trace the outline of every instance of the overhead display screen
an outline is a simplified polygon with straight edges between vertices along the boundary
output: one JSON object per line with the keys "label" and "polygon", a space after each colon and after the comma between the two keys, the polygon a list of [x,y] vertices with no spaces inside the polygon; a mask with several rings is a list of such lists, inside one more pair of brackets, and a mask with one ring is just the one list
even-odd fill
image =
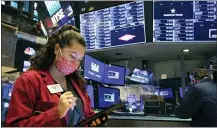
{"label": "overhead display screen", "polygon": [[153,5],[154,5],[153,13],[154,17],[153,24],[153,41],[156,42],[177,42],[188,41],[203,42],[207,41],[212,42],[216,42],[217,38],[217,18],[216,20],[217,8],[216,1],[155,1]]}
{"label": "overhead display screen", "polygon": [[[66,2],[61,2],[60,5],[61,5],[59,10],[53,13],[54,14],[50,17],[47,17],[45,20],[46,27],[49,29],[49,34],[51,34],[59,30],[63,25],[67,25],[66,24],[75,26],[75,22],[73,9],[72,8],[70,4],[71,3],[64,1]],[[48,9],[49,11],[49,8]],[[50,29],[51,28],[53,29]]]}
{"label": "overhead display screen", "polygon": [[83,14],[80,15],[80,27],[81,33],[84,37],[86,41],[87,47],[88,50],[93,49],[98,49],[116,46],[119,46],[132,44],[139,43],[143,43],[146,41],[145,34],[144,10],[144,6],[143,1],[135,1],[137,2],[132,2],[112,7],[95,11]]}

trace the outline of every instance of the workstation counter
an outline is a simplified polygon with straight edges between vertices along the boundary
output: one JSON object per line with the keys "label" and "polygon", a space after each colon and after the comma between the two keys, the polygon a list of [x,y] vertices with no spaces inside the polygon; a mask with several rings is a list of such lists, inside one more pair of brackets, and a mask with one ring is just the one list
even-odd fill
{"label": "workstation counter", "polygon": [[110,115],[109,118],[108,123],[108,127],[189,127],[190,125],[191,119],[180,119],[176,117],[172,117],[158,116],[124,116]]}

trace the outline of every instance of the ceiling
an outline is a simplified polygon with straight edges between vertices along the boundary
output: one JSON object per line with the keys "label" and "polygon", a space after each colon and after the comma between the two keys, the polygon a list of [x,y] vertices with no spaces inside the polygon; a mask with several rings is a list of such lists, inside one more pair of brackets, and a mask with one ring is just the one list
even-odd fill
{"label": "ceiling", "polygon": [[[88,51],[87,53],[93,57],[100,60],[105,62],[118,61],[128,60],[132,59],[153,60],[170,60],[179,59],[182,55],[186,59],[197,59],[206,56],[212,55],[216,55],[217,51],[217,45],[214,41],[213,43],[146,43],[134,45],[118,47],[104,49]],[[182,52],[182,50],[187,48],[187,49],[190,49],[190,52],[186,53]],[[117,55],[115,54],[119,53],[122,55]]]}

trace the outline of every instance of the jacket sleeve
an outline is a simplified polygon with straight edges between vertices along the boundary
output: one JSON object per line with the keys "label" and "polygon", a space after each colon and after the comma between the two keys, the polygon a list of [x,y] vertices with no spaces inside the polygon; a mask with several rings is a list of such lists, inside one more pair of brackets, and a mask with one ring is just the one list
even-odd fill
{"label": "jacket sleeve", "polygon": [[24,74],[20,76],[16,82],[13,89],[9,107],[8,112],[6,119],[5,125],[10,127],[13,126],[17,126],[15,127],[21,126],[19,127],[34,126],[51,126],[52,124],[55,125],[60,126],[62,125],[57,107],[54,107],[36,116],[34,116],[34,105],[35,107],[37,97],[36,93],[36,89],[34,83],[34,78],[32,78],[29,76]]}
{"label": "jacket sleeve", "polygon": [[87,113],[84,115],[86,115],[85,118],[88,118],[94,115],[95,113],[93,109],[91,107],[91,101],[89,95],[88,97],[88,93],[86,93],[85,96],[86,102],[86,106],[84,107],[87,107]]}
{"label": "jacket sleeve", "polygon": [[201,97],[200,99],[200,94],[197,88],[193,87],[189,87],[189,89],[188,90],[183,98],[183,99],[182,103],[178,106],[177,105],[176,111],[175,113],[176,117],[185,119],[190,118],[199,110],[202,105],[202,102],[203,104]]}

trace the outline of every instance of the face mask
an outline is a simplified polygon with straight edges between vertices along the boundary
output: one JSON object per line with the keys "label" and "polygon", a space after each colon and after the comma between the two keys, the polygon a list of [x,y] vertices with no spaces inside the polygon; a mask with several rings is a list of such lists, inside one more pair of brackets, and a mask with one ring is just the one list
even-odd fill
{"label": "face mask", "polygon": [[77,66],[75,62],[66,60],[62,55],[61,50],[60,49],[61,56],[58,56],[55,61],[55,65],[58,71],[62,73],[64,75],[68,75],[76,71],[77,70]]}

